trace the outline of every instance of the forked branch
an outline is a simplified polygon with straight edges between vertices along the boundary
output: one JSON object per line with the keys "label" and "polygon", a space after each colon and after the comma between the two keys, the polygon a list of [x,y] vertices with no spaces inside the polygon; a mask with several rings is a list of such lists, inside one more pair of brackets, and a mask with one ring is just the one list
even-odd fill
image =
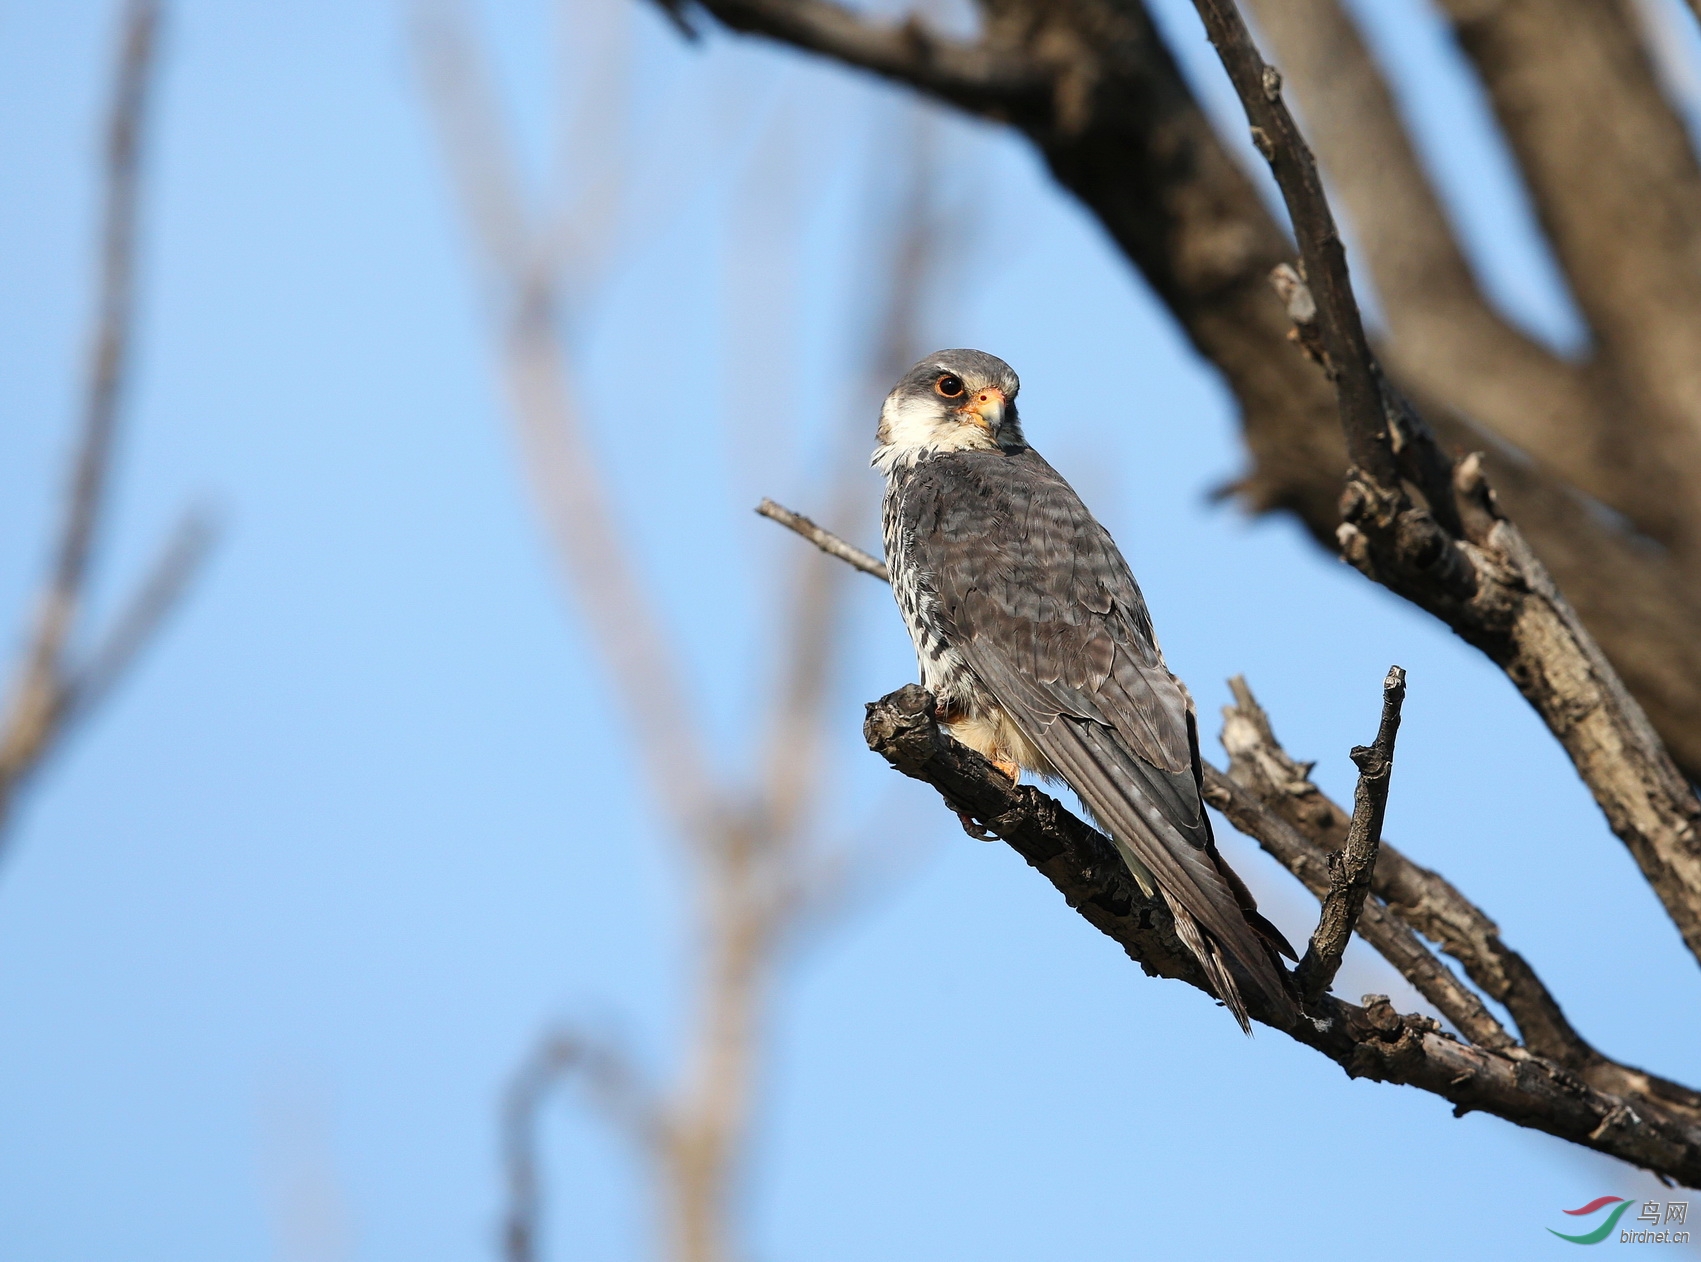
{"label": "forked branch", "polygon": [[1248,0],[1248,10],[1283,70],[1285,87],[1297,93],[1307,132],[1375,288],[1387,325],[1384,343],[1394,374],[1512,443],[1552,473],[1609,504],[1650,533],[1653,517],[1672,510],[1648,502],[1669,498],[1650,493],[1651,486],[1676,485],[1635,442],[1625,442],[1625,409],[1609,407],[1595,374],[1545,348],[1496,311],[1485,296],[1400,115],[1394,93],[1343,0]]}
{"label": "forked branch", "polygon": [[1436,616],[1498,663],[1549,726],[1694,953],[1701,959],[1701,803],[1611,666],[1515,526],[1501,515],[1477,455],[1453,463],[1414,410],[1384,379],[1367,344],[1341,244],[1314,161],[1282,98],[1280,74],[1261,59],[1232,0],[1194,0],[1242,103],[1257,144],[1271,165],[1292,219],[1319,336],[1338,395],[1342,427],[1354,461],[1341,502],[1340,551],[1353,566]]}
{"label": "forked branch", "polygon": [[[1412,929],[1376,900],[1369,899],[1362,906],[1355,930],[1471,1043],[1497,1051],[1517,1044],[1478,996],[1436,957]],[[1258,799],[1208,763],[1204,767],[1204,801],[1222,813],[1236,829],[1250,837],[1303,884],[1322,903],[1331,891],[1331,856],[1335,853],[1265,806]]]}
{"label": "forked branch", "polygon": [[134,321],[134,279],[143,146],[154,84],[161,9],[158,0],[131,0],[124,12],[114,86],[104,134],[103,197],[96,304],[84,381],[81,424],[53,545],[53,560],[37,602],[33,625],[0,719],[0,838],[19,789],[37,771],[72,728],[107,693],[186,590],[211,542],[211,527],[198,515],[186,519],[117,621],[85,663],[74,661],[73,642],[82,625],[88,585],[108,506],[111,469],[131,357]]}
{"label": "forked branch", "polygon": [[[1643,1095],[1701,1122],[1701,1092],[1610,1059],[1590,1045],[1572,1026],[1557,1001],[1528,961],[1504,942],[1494,921],[1441,875],[1414,862],[1390,842],[1382,842],[1359,932],[1473,1042],[1485,1042],[1426,986],[1426,973],[1408,968],[1376,937],[1378,919],[1422,935],[1459,963],[1468,978],[1511,1014],[1524,1046],[1610,1094]],[[1314,886],[1301,866],[1284,857],[1309,847],[1319,856],[1339,850],[1347,833],[1350,817],[1310,780],[1310,765],[1294,760],[1280,744],[1266,715],[1242,677],[1229,681],[1236,703],[1223,709],[1222,743],[1230,758],[1227,776],[1208,767],[1207,798],[1306,884]],[[1247,803],[1265,808],[1265,819],[1238,808]],[[1503,1046],[1515,1042],[1495,1023]],[[1440,968],[1446,978],[1459,985],[1452,971]],[[1475,993],[1459,986],[1477,1004]]]}

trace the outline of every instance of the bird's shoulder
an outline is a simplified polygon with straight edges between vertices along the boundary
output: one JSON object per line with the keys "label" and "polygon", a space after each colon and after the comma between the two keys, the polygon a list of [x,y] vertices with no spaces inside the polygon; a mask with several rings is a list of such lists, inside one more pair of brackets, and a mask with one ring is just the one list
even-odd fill
{"label": "bird's shoulder", "polygon": [[1010,453],[978,451],[947,453],[916,462],[905,482],[895,487],[890,504],[906,536],[925,553],[942,585],[941,594],[955,593],[961,602],[972,596],[1011,617],[1061,626],[1118,624],[1142,660],[1159,660],[1149,614],[1138,585],[1118,546],[1063,477],[1031,447]]}

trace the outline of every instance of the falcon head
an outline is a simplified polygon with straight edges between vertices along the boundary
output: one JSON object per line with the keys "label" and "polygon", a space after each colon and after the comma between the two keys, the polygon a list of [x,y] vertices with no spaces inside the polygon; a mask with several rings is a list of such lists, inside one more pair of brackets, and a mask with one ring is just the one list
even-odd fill
{"label": "falcon head", "polygon": [[1003,360],[975,349],[944,350],[924,358],[901,379],[887,397],[882,408],[873,463],[885,469],[928,453],[967,450],[1018,450],[1024,447],[1015,401],[1020,387],[1017,375]]}

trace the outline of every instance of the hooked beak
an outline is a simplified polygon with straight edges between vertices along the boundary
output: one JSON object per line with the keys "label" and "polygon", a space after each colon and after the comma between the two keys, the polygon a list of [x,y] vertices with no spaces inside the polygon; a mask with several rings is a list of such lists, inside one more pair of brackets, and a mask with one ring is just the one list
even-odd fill
{"label": "hooked beak", "polygon": [[1002,390],[995,387],[987,387],[974,392],[959,410],[964,414],[964,419],[976,424],[982,428],[990,435],[996,435],[1001,425],[1008,400]]}

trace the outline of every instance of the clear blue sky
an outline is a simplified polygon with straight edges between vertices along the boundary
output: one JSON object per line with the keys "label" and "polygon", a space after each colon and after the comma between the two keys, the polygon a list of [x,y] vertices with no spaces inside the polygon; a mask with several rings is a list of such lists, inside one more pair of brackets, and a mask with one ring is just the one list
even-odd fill
{"label": "clear blue sky", "polygon": [[[429,129],[399,4],[185,0],[171,6],[147,195],[140,358],[100,599],[109,605],[187,499],[220,504],[228,534],[192,600],[116,699],[49,770],[23,808],[0,877],[0,1254],[20,1262],[489,1259],[498,1204],[494,1107],[504,1077],[544,1023],[566,1017],[620,1030],[657,1064],[669,1055],[683,944],[670,851],[526,504],[494,382],[478,293]],[[838,756],[860,848],[909,855],[896,876],[787,972],[749,1205],[755,1256],[774,1260],[1335,1257],[1373,1231],[1383,1257],[1564,1255],[1544,1228],[1595,1195],[1663,1195],[1636,1171],[1412,1091],[1360,1082],[1271,1032],[1249,1041],[1192,989],[1146,979],[1005,848],[969,842],[928,791],[890,776],[859,748],[860,703],[912,678],[913,661],[889,596],[860,585],[854,670],[836,706]],[[973,193],[974,220],[928,318],[932,341],[992,349],[1019,368],[1029,435],[1101,511],[1141,575],[1170,659],[1198,696],[1211,752],[1226,676],[1246,672],[1291,749],[1343,794],[1390,661],[1411,672],[1388,833],[1487,907],[1604,1050],[1684,1080],[1701,1079],[1701,980],[1653,898],[1534,718],[1486,660],[1321,554],[1284,522],[1249,523],[1204,496],[1240,466],[1229,403],[1128,269],[1015,140],[952,122],[938,159],[948,188]],[[689,51],[645,8],[633,16],[647,114],[638,164],[664,180],[574,335],[599,444],[626,504],[650,509],[639,542],[735,769],[759,672],[767,572],[797,544],[748,512],[761,493],[811,507],[823,430],[854,399],[855,355],[845,348],[867,184],[896,111],[894,93],[849,75],[718,36]],[[115,17],[112,3],[9,3],[0,7],[0,603],[12,622],[38,576],[72,413],[89,297],[95,141]],[[1418,118],[1503,299],[1534,329],[1562,341],[1572,324],[1470,95],[1417,4],[1369,5],[1409,76],[1440,86]],[[626,1160],[567,1104],[548,1128],[551,1258],[626,1259],[643,1245]],[[547,143],[548,19],[541,2],[491,3],[481,9],[530,152]],[[1231,833],[1224,846],[1294,938],[1313,910],[1298,887]],[[1355,957],[1339,988],[1410,995],[1374,958]],[[1209,65],[1185,4],[1164,0],[1164,21],[1193,68]]]}

